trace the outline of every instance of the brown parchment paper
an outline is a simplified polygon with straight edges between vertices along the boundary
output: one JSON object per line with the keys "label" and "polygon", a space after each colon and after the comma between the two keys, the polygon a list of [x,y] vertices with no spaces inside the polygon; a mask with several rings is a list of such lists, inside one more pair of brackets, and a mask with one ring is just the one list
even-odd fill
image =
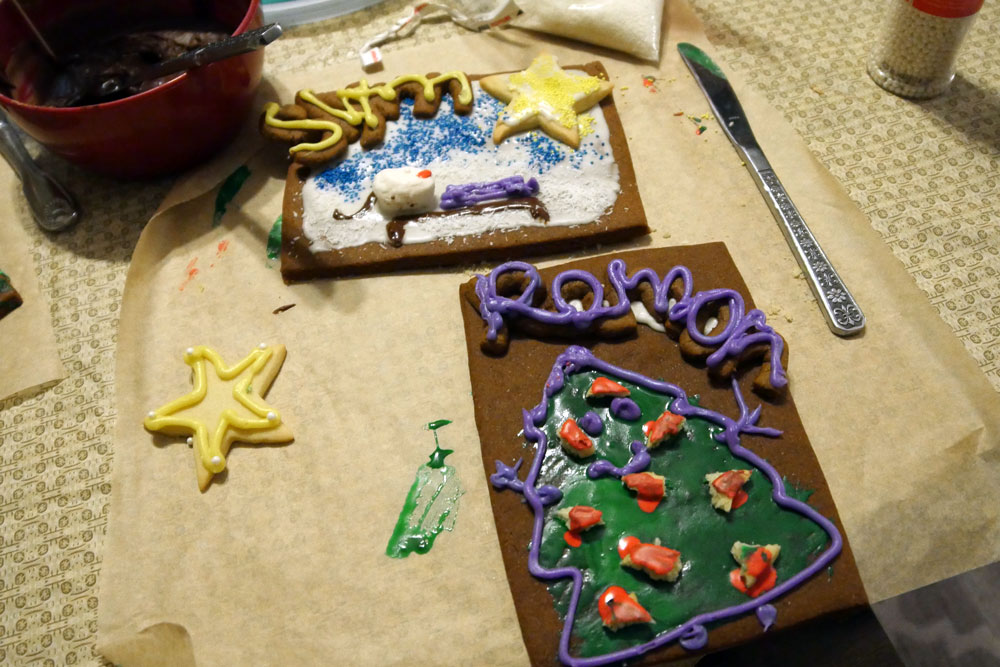
{"label": "brown parchment paper", "polygon": [[[250,161],[251,176],[216,229],[212,227],[213,191],[164,211],[147,226],[136,248],[124,296],[117,367],[118,412],[112,504],[101,584],[98,646],[110,660],[142,664],[142,656],[175,649],[177,664],[327,664],[338,659],[357,664],[522,664],[527,661],[501,565],[475,429],[457,293],[470,268],[286,285],[265,253],[266,237],[280,209],[285,160],[277,146]],[[605,51],[515,31],[478,35],[393,54],[379,79],[406,71],[461,69],[485,73],[527,64],[544,44],[566,63],[599,58],[610,73],[653,235],[621,247],[725,241],[756,302],[790,342],[792,392],[842,517],[870,598],[878,601],[998,558],[998,507],[982,502],[983,489],[996,488],[1000,398],[853,204],[777,114],[733,79],[765,150],[794,200],[868,315],[868,331],[858,339],[842,340],[830,334],[780,232],[741,163],[713,119],[700,137],[686,115],[707,113],[707,104],[676,55],[675,41],[692,41],[711,50],[688,6],[668,2],[660,70]],[[156,439],[141,428],[144,412],[186,392],[190,386],[182,355],[187,345],[213,345],[232,364],[261,341],[285,343],[289,355],[268,396],[297,435],[289,446],[234,447],[224,479],[198,494],[189,450],[181,440]],[[442,534],[429,554],[393,561],[383,551],[417,468],[433,449],[433,437],[421,426],[440,417],[454,422],[438,432],[465,487],[454,532]],[[283,101],[297,88],[337,85],[363,76],[355,64],[270,83]],[[646,74],[657,76],[656,94],[642,85]]]}
{"label": "brown parchment paper", "polygon": [[[48,301],[39,286],[27,231],[22,224],[32,224],[29,211],[24,211],[23,219],[13,217],[0,221],[0,269],[8,274],[14,287],[22,297],[22,305],[0,320],[0,400],[58,381],[67,376],[59,355]],[[15,174],[4,162],[0,161],[0,210],[18,210],[17,203],[21,185]]]}

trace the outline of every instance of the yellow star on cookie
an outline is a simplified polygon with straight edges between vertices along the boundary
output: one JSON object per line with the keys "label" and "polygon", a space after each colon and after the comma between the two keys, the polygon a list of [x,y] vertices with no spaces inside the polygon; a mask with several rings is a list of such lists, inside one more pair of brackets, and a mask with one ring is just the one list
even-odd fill
{"label": "yellow star on cookie", "polygon": [[575,148],[579,148],[581,132],[579,114],[591,108],[611,92],[613,84],[598,77],[568,73],[559,66],[555,57],[547,53],[540,53],[527,69],[520,72],[488,76],[479,80],[483,90],[508,105],[501,113],[494,129],[493,138],[495,144],[518,132],[539,128],[550,136]]}
{"label": "yellow star on cookie", "polygon": [[290,429],[282,423],[281,416],[264,402],[263,398],[276,376],[286,356],[284,345],[269,346],[263,343],[236,365],[227,368],[218,353],[204,346],[188,348],[183,359],[192,369],[193,388],[191,392],[147,414],[143,424],[147,430],[174,436],[189,436],[188,443],[193,446],[199,489],[204,492],[214,475],[226,468],[226,455],[234,441],[261,444],[290,442],[293,438]]}

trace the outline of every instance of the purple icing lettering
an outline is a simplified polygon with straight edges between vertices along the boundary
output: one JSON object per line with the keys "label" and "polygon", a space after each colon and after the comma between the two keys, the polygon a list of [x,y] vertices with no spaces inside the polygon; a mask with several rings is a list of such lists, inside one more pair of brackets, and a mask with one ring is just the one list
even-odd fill
{"label": "purple icing lettering", "polygon": [[597,413],[593,411],[587,411],[578,422],[578,424],[586,433],[592,437],[598,437],[603,431],[603,422]]}
{"label": "purple icing lettering", "polygon": [[[604,293],[601,281],[589,272],[573,269],[558,274],[552,281],[551,290],[555,310],[551,311],[532,306],[534,294],[542,284],[536,267],[524,262],[512,261],[498,266],[487,276],[478,276],[475,290],[480,302],[480,314],[487,326],[487,339],[494,341],[506,318],[526,317],[544,324],[559,326],[571,325],[583,330],[600,319],[621,317],[631,308],[627,291],[635,289],[642,281],[648,283],[654,290],[654,310],[671,321],[683,323],[690,336],[701,345],[718,347],[705,361],[710,368],[717,368],[728,359],[740,357],[747,348],[762,343],[769,345],[770,383],[775,388],[784,387],[789,382],[780,361],[785,342],[767,323],[764,313],[757,308],[745,313],[746,306],[741,293],[730,289],[716,289],[692,294],[693,280],[690,270],[683,266],[675,266],[661,279],[653,269],[643,268],[628,277],[625,262],[619,258],[611,261],[607,268],[608,279],[617,296],[616,305],[603,306]],[[728,307],[730,317],[725,329],[714,337],[701,332],[696,322],[701,308],[723,301]],[[593,293],[593,302],[587,310],[578,310],[564,300],[561,289],[563,284],[572,281],[583,281]],[[499,296],[497,289],[497,278],[503,274],[522,271],[530,278],[526,291],[515,299]],[[669,288],[677,279],[683,284],[683,293],[672,308],[669,304]]]}
{"label": "purple icing lettering", "polygon": [[[809,505],[786,495],[784,480],[774,467],[758,455],[740,445],[740,434],[747,433],[775,436],[781,431],[756,426],[761,408],[748,411],[735,379],[733,389],[740,412],[738,420],[689,403],[686,393],[678,386],[617,367],[597,358],[587,348],[571,345],[557,358],[543,392],[542,400],[530,411],[522,411],[525,438],[536,444],[535,454],[524,483],[516,478],[520,462],[512,468],[497,461],[497,473],[490,477],[496,489],[508,488],[522,493],[534,516],[528,559],[529,573],[542,580],[550,581],[569,578],[572,582],[572,590],[559,645],[559,659],[569,667],[595,667],[631,659],[675,641],[690,651],[705,647],[707,640],[705,625],[728,620],[769,605],[771,601],[799,586],[827,566],[842,551],[843,539],[833,523]],[[829,535],[830,543],[809,566],[758,597],[727,608],[696,615],[683,624],[661,634],[642,644],[595,657],[579,658],[570,655],[570,641],[583,585],[583,573],[576,567],[566,566],[549,569],[538,563],[546,505],[551,503],[553,486],[535,487],[547,449],[547,437],[540,428],[546,421],[549,398],[563,387],[565,375],[590,370],[611,374],[649,390],[673,397],[671,411],[686,418],[699,417],[724,428],[718,437],[736,457],[747,461],[769,479],[773,487],[772,498],[780,507],[799,513],[819,525]],[[633,458],[624,469],[616,469],[608,461],[597,461],[588,468],[588,477],[623,473],[636,463],[643,446],[635,440],[632,445]],[[545,313],[554,318],[571,318],[572,312]],[[667,276],[686,271],[683,267],[676,267]],[[522,298],[506,301],[510,303],[523,303]],[[488,315],[497,312],[488,310],[484,318],[489,322]],[[670,285],[666,278],[661,284]]]}
{"label": "purple icing lettering", "polygon": [[629,398],[618,397],[611,400],[610,410],[615,417],[628,421],[633,421],[637,419],[641,416],[641,409],[635,401]]}

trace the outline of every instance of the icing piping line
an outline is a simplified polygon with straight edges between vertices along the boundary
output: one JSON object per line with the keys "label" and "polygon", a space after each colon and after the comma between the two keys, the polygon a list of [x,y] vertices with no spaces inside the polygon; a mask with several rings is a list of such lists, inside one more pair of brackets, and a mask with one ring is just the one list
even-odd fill
{"label": "icing piping line", "polygon": [[[550,291],[555,307],[555,312],[531,306],[533,298],[542,280],[535,266],[525,262],[513,261],[502,264],[485,276],[477,276],[475,291],[480,302],[480,314],[487,326],[487,339],[493,342],[506,319],[521,316],[549,325],[570,325],[583,330],[601,318],[616,318],[625,315],[632,307],[626,291],[636,289],[641,282],[647,282],[654,290],[654,310],[674,322],[682,322],[693,340],[705,347],[719,347],[706,358],[709,368],[719,367],[727,358],[738,358],[749,347],[762,343],[769,345],[770,369],[769,378],[772,386],[778,388],[786,386],[788,381],[780,360],[785,342],[766,322],[766,315],[757,308],[747,312],[743,296],[735,290],[719,288],[692,294],[693,278],[690,269],[679,265],[671,268],[663,279],[651,268],[640,269],[628,278],[625,261],[617,257],[608,264],[607,271],[609,281],[617,296],[616,305],[603,306],[604,289],[600,280],[591,273],[574,268],[555,275]],[[705,305],[725,300],[729,309],[729,321],[721,333],[711,336],[700,331],[697,325],[697,315]],[[562,295],[563,283],[582,280],[593,292],[593,302],[587,310],[578,310],[566,302]],[[497,291],[497,281],[502,274],[523,271],[529,278],[529,283],[523,294],[514,299],[500,296]],[[682,280],[683,296],[671,307],[669,289],[676,280]]]}
{"label": "icing piping line", "polygon": [[[739,444],[740,434],[753,418],[748,416],[736,382],[733,389],[741,408],[741,418],[736,421],[716,412],[690,404],[684,391],[678,386],[614,366],[597,358],[585,348],[571,345],[557,358],[546,384],[541,402],[530,411],[523,411],[524,432],[527,439],[537,444],[535,457],[520,490],[510,478],[517,471],[497,461],[498,472],[489,478],[496,488],[514,488],[522,493],[535,515],[528,564],[530,574],[542,580],[573,579],[573,590],[559,645],[560,660],[571,667],[594,667],[633,658],[677,640],[688,650],[702,649],[708,642],[704,625],[736,617],[759,608],[803,583],[828,565],[842,551],[843,539],[833,523],[807,504],[786,495],[784,483],[776,469],[765,460]],[[563,387],[565,375],[580,372],[587,369],[612,374],[650,390],[673,397],[671,411],[686,417],[701,417],[724,428],[723,440],[733,455],[747,461],[767,476],[773,487],[772,498],[780,507],[794,511],[817,523],[830,536],[831,544],[813,563],[786,581],[758,597],[738,605],[697,615],[688,621],[642,645],[591,658],[574,658],[568,651],[583,582],[581,570],[575,567],[545,568],[539,562],[545,505],[548,486],[535,487],[547,449],[547,437],[539,427],[547,420],[548,399]]]}

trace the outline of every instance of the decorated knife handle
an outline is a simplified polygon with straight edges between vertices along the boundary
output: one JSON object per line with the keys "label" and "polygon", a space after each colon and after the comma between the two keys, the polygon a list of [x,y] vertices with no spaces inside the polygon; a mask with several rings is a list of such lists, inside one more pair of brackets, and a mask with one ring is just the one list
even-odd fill
{"label": "decorated knife handle", "polygon": [[863,332],[866,322],[865,317],[852,295],[828,259],[772,169],[762,169],[756,173],[758,186],[780,226],[802,269],[832,331],[839,336],[849,336]]}

